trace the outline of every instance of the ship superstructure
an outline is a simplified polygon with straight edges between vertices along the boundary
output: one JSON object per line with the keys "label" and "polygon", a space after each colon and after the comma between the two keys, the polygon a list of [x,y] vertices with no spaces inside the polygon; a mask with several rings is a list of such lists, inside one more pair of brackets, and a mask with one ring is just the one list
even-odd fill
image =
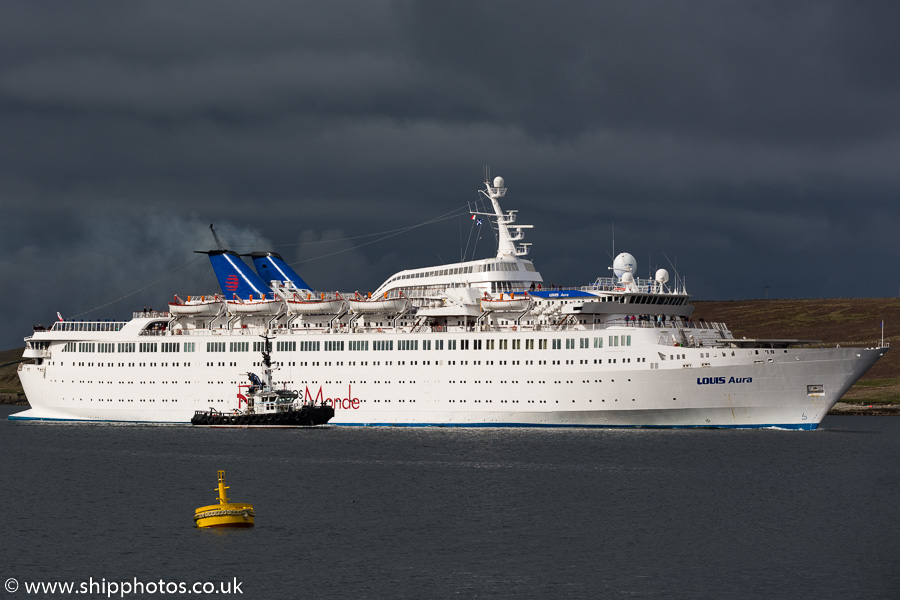
{"label": "ship superstructure", "polygon": [[615,258],[611,276],[598,277],[591,286],[566,288],[548,287],[533,264],[516,211],[502,211],[506,183],[497,176],[481,190],[493,210],[471,210],[474,219],[487,219],[497,231],[498,249],[495,257],[397,272],[373,292],[316,292],[276,252],[253,253],[254,272],[238,254],[222,249],[207,252],[222,288],[214,293],[175,298],[166,312],[142,312],[123,322],[59,322],[26,338],[28,364],[20,364],[19,375],[32,408],[10,418],[28,419],[188,423],[196,411],[234,409],[242,380],[235,374],[259,368],[260,334],[273,335],[272,354],[282,386],[313,403],[329,403],[336,409],[331,425],[378,425],[665,427],[777,427],[814,429],[838,399],[885,352],[886,348],[824,348],[799,340],[737,340],[723,323],[695,322],[685,283],[661,268],[649,279],[638,278],[635,257],[624,252]]}

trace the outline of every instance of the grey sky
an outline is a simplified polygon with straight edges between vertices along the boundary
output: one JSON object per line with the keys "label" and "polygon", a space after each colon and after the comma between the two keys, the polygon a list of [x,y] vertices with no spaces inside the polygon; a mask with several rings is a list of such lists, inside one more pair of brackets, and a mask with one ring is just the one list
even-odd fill
{"label": "grey sky", "polygon": [[[695,297],[709,299],[761,297],[767,284],[772,297],[892,296],[898,293],[896,228],[900,148],[899,4],[884,2],[572,2],[360,2],[322,3],[217,1],[182,3],[7,3],[0,24],[0,278],[8,288],[0,300],[0,348],[17,347],[32,325],[84,313],[163,278],[159,283],[82,318],[120,318],[146,305],[161,307],[173,295],[216,291],[210,268],[191,251],[213,247],[207,224],[214,222],[227,242],[241,251],[274,248],[291,262],[349,250],[295,266],[304,278],[319,289],[371,290],[398,269],[458,260],[471,224],[464,218],[446,220],[352,250],[378,236],[323,243],[421,223],[465,206],[480,186],[482,164],[506,178],[510,192],[504,207],[520,210],[520,222],[536,224],[532,257],[548,282],[579,286],[607,273],[615,222],[616,250],[635,254],[642,274],[673,259]],[[477,245],[480,257],[494,250],[490,235]]]}

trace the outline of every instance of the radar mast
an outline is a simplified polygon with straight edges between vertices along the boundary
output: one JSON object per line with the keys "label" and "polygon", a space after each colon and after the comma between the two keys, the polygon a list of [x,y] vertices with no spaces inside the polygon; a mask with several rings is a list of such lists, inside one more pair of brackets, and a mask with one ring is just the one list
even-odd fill
{"label": "radar mast", "polygon": [[[494,213],[471,212],[475,215],[482,215],[494,218],[498,228],[498,245],[497,258],[512,257],[525,257],[529,252],[531,243],[516,244],[524,239],[524,229],[532,228],[532,225],[514,225],[517,215],[516,209],[504,213],[498,201],[505,196],[507,191],[504,179],[498,175],[491,182],[488,169],[485,169],[485,189],[478,191],[491,201]],[[509,230],[514,230],[513,234]]]}

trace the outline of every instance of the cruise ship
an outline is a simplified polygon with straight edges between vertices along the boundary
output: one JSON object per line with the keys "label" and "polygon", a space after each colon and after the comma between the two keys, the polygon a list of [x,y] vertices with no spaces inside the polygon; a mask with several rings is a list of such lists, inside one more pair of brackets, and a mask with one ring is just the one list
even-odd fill
{"label": "cruise ship", "polygon": [[638,277],[635,257],[623,252],[590,286],[549,288],[529,257],[530,244],[523,242],[528,225],[518,224],[517,211],[500,208],[507,192],[503,178],[486,176],[481,201],[470,208],[471,218],[493,227],[497,242],[496,257],[400,271],[371,293],[314,291],[278,253],[261,251],[247,255],[253,267],[239,254],[222,248],[206,252],[221,289],[212,294],[176,296],[167,311],[134,313],[131,321],[59,321],[26,337],[25,359],[18,372],[31,407],[10,419],[188,424],[196,410],[232,411],[239,408],[248,377],[261,369],[266,336],[271,337],[275,383],[313,403],[330,403],[336,412],[331,424],[366,426],[690,427],[814,429],[837,401],[888,349],[827,347],[804,340],[736,338],[725,324],[696,321],[683,280],[661,268],[646,279]]}

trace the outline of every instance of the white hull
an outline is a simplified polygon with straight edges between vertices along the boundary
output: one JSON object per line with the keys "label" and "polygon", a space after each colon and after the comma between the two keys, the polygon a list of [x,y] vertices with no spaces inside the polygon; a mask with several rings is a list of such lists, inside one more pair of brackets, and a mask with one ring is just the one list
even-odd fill
{"label": "white hull", "polygon": [[[495,367],[472,365],[488,355],[483,351],[457,352],[451,365],[447,351],[385,354],[393,365],[349,366],[361,354],[347,351],[328,353],[330,366],[304,367],[283,366],[276,377],[313,399],[332,401],[335,407],[334,425],[466,426],[711,427],[777,427],[813,429],[848,388],[886,351],[882,349],[820,349],[798,348],[771,350],[760,359],[759,350],[739,349],[732,355],[704,358],[702,348],[676,348],[686,358],[665,361],[650,369],[659,352],[672,353],[673,347],[653,345],[640,350],[629,348],[494,351],[490,356],[498,362],[521,363],[504,369],[502,382]],[[195,410],[236,408],[238,373],[253,369],[256,354],[243,353],[236,367],[205,367],[200,378],[192,367],[170,367],[166,373],[135,367],[103,367],[103,376],[116,381],[138,378],[179,378],[173,381],[128,385],[84,383],[84,366],[21,364],[19,374],[32,408],[11,418],[63,420],[188,423]],[[303,363],[308,358],[326,358],[325,353],[274,352],[273,359],[286,365]],[[200,351],[173,357],[205,365],[210,356]],[[354,336],[286,336],[276,340],[349,338]],[[195,336],[198,350],[206,347],[205,341],[225,339],[219,335]],[[460,337],[451,333],[416,336],[418,340]],[[810,385],[822,386],[822,394],[809,394]],[[225,383],[208,385],[207,378],[217,378]],[[394,336],[370,336],[374,339],[398,339]],[[529,332],[518,335],[536,338],[543,336]],[[523,365],[530,356],[536,364]],[[576,339],[585,335],[566,335]]]}

